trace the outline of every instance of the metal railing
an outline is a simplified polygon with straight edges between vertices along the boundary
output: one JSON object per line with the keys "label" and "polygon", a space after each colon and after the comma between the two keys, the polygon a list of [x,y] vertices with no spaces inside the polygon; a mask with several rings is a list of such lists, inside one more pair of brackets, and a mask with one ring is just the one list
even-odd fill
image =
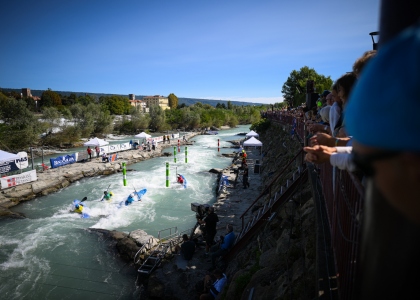
{"label": "metal railing", "polygon": [[254,207],[257,202],[262,198],[267,195],[269,199],[272,199],[273,187],[278,186],[274,184],[279,181],[285,174],[293,162],[294,162],[299,165],[301,165],[303,160],[303,151],[301,150],[290,160],[288,164],[286,164],[276,177],[271,181],[268,185],[253,202],[245,211],[240,217],[242,221],[242,230],[244,227],[245,222],[244,219],[245,217],[251,208]]}
{"label": "metal railing", "polygon": [[[353,173],[336,169],[336,171],[329,163],[317,166],[319,179],[321,183],[324,203],[326,209],[334,257],[334,261],[338,282],[338,292],[340,299],[353,299],[355,294],[355,281],[358,261],[359,263],[358,253],[361,237],[361,215],[363,210],[364,198],[364,189],[358,177]],[[305,130],[303,122],[297,118],[280,112],[274,112],[265,115],[266,118],[290,127],[291,129],[294,127],[294,133],[301,137],[305,141],[307,133]]]}

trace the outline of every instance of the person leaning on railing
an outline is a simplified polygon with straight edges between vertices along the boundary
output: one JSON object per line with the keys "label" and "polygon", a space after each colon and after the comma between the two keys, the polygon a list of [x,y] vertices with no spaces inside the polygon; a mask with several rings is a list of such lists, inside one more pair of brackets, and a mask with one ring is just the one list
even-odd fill
{"label": "person leaning on railing", "polygon": [[[353,136],[353,161],[364,173],[367,178],[366,196],[362,228],[361,258],[358,262],[358,275],[356,279],[359,286],[359,294],[353,299],[417,299],[420,274],[420,141],[418,128],[415,124],[420,110],[420,95],[419,91],[420,73],[420,24],[418,18],[417,23],[406,29],[396,36],[382,43],[376,56],[363,72],[347,107],[346,118],[348,132]],[[417,18],[420,14],[417,8]],[[395,6],[400,7],[399,1]],[[398,104],[399,99],[404,101]]]}

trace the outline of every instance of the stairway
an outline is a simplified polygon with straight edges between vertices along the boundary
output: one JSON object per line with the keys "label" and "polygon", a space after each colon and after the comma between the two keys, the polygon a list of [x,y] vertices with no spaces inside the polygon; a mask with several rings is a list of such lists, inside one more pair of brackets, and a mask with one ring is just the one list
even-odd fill
{"label": "stairway", "polygon": [[[253,215],[243,227],[241,231],[237,236],[234,244],[231,250],[225,255],[224,259],[228,259],[234,256],[239,251],[245,247],[249,239],[263,226],[275,216],[275,212],[279,207],[281,205],[288,201],[295,191],[297,186],[307,180],[308,172],[306,165],[303,165],[298,168],[291,178],[287,180],[286,185],[281,187],[263,206],[253,213]],[[252,206],[256,203],[254,202],[251,206]]]}
{"label": "stairway", "polygon": [[169,250],[170,248],[170,243],[159,243],[155,248],[149,255],[145,260],[138,270],[138,272],[146,275],[150,275],[152,273],[154,269],[160,265],[161,261],[165,256]]}
{"label": "stairway", "polygon": [[[134,263],[139,264],[143,256],[147,255],[138,270],[139,273],[146,275],[150,275],[160,264],[162,260],[169,252],[172,253],[172,249],[178,244],[182,241],[182,235],[193,231],[192,227],[179,233],[177,227],[173,227],[158,231],[158,239],[153,238],[153,237],[148,240],[148,242],[143,245],[136,254],[134,258]],[[165,237],[161,238],[161,233],[167,231],[171,232]]]}

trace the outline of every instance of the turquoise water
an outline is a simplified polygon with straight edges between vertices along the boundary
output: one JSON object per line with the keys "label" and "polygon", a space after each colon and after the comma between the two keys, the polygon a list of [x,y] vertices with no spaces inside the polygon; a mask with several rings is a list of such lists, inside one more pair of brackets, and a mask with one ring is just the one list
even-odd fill
{"label": "turquoise water", "polygon": [[[249,131],[249,126],[241,126],[234,129],[222,131],[217,136],[196,136],[194,146],[188,146],[188,164],[185,163],[184,146],[177,155],[177,163],[173,163],[173,157],[157,158],[138,163],[127,167],[127,186],[123,186],[122,174],[118,174],[83,179],[56,193],[20,204],[12,210],[26,214],[27,219],[17,220],[0,220],[1,229],[0,238],[0,293],[2,299],[133,299],[138,291],[135,283],[137,271],[118,258],[106,239],[86,229],[91,228],[98,228],[128,232],[138,229],[142,229],[156,237],[159,230],[174,227],[181,231],[191,228],[195,223],[195,214],[190,207],[190,202],[209,203],[215,202],[216,175],[206,172],[212,168],[223,168],[231,164],[231,159],[222,157],[220,153],[232,153],[236,149],[223,149],[232,145],[226,141],[242,138],[236,133]],[[134,189],[138,191],[144,188],[148,190],[141,202],[136,202],[127,207],[118,208],[118,204],[125,199]],[[84,202],[90,218],[82,219],[79,214],[69,213],[74,199],[82,199],[85,195],[88,199]],[[183,174],[189,183],[187,189],[176,183],[175,172]],[[102,192],[108,188],[114,195],[110,203],[100,202]],[[170,188],[165,188],[166,172],[166,162],[170,162]],[[220,138],[220,152],[217,151],[217,142]],[[169,148],[165,151],[173,152],[173,148]]]}

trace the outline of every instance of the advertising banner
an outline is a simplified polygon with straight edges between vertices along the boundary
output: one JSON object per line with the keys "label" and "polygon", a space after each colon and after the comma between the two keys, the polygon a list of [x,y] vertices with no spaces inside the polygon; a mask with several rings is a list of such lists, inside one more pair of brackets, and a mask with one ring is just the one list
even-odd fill
{"label": "advertising banner", "polygon": [[20,152],[16,154],[20,157],[20,158],[10,161],[4,162],[0,164],[0,174],[6,173],[10,172],[24,169],[28,167],[28,160],[27,153],[25,152]]}
{"label": "advertising banner", "polygon": [[71,164],[77,162],[77,158],[78,154],[76,153],[74,153],[74,154],[62,156],[50,159],[51,168],[55,168],[66,165]]}
{"label": "advertising banner", "polygon": [[36,170],[30,170],[32,171],[25,172],[17,175],[7,176],[0,178],[1,188],[2,189],[4,189],[22,184],[34,181],[38,180],[37,179]]}

